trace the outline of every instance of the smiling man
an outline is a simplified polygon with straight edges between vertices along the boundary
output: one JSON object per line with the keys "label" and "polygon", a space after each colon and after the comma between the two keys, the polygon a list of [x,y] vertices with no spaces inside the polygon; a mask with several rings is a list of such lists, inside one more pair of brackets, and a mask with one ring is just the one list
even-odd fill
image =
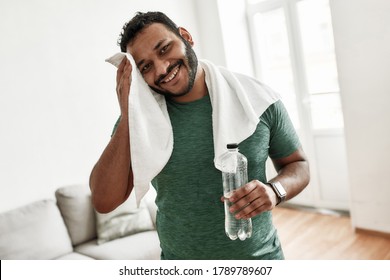
{"label": "smiling man", "polygon": [[[209,62],[198,60],[193,48],[194,43],[191,35],[186,29],[179,27],[164,14],[159,12],[139,13],[124,26],[119,42],[122,52],[130,53],[144,79],[152,90],[164,96],[173,132],[174,146],[169,161],[151,183],[157,192],[157,227],[162,251],[161,259],[284,259],[283,251],[275,228],[272,223],[272,210],[276,205],[297,195],[306,187],[309,181],[309,166],[297,136],[282,102],[266,87],[252,78],[216,67]],[[237,219],[253,219],[253,236],[243,241],[231,241],[224,233],[224,210],[221,172],[215,167],[214,158],[215,131],[216,124],[213,115],[219,114],[217,108],[221,107],[216,96],[224,99],[227,93],[219,91],[217,76],[235,80],[228,87],[229,94],[239,99],[243,96],[249,96],[257,116],[254,131],[240,143],[240,151],[248,157],[248,182],[228,199],[234,203],[230,210],[235,213]],[[110,212],[125,201],[133,190],[133,173],[131,164],[128,102],[131,91],[131,72],[136,71],[125,57],[117,71],[117,94],[122,115],[115,126],[115,132],[91,173],[90,182],[93,203],[98,212]],[[279,175],[269,180],[266,179],[265,164],[270,156]],[[232,112],[243,104],[231,102]]]}
{"label": "smiling man", "polygon": [[[191,46],[192,42],[190,34],[183,28],[179,28],[179,32],[184,40],[178,40],[178,36],[165,28],[163,24],[157,23],[145,28],[139,35],[145,35],[140,39],[138,35],[133,41],[129,43],[125,50],[133,55],[139,69],[145,80],[154,91],[168,96],[177,97],[187,95],[192,89],[196,80],[200,80],[195,77],[201,73],[201,69],[198,70],[196,56]],[[165,63],[155,64],[154,61],[160,57],[170,54],[170,61],[166,60]],[[160,36],[162,40],[155,40],[156,36]]]}

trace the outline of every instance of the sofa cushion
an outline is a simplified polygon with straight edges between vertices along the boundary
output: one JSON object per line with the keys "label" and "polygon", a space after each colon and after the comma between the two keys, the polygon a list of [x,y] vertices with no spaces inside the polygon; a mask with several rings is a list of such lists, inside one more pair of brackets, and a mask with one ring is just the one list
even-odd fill
{"label": "sofa cushion", "polygon": [[56,260],[94,260],[94,259],[90,257],[76,252],[73,252],[56,258]]}
{"label": "sofa cushion", "polygon": [[157,231],[153,230],[140,233],[110,241],[100,245],[97,244],[96,240],[85,243],[75,247],[75,251],[81,254],[100,260],[156,260],[160,259],[161,250]]}
{"label": "sofa cushion", "polygon": [[44,259],[42,260],[52,259],[64,255],[73,251],[69,235],[66,228],[63,220],[54,200],[42,200],[27,205],[4,213],[0,214],[0,259],[4,260],[17,259],[22,259],[26,260],[35,259]]}
{"label": "sofa cushion", "polygon": [[73,245],[75,246],[82,243],[96,238],[96,222],[95,213],[92,206],[91,199],[91,193],[88,185],[70,185],[59,188],[55,193],[57,203],[69,232]]}
{"label": "sofa cushion", "polygon": [[139,208],[137,207],[134,192],[133,192],[128,199],[114,210],[108,213],[104,214],[96,212],[97,234],[97,240],[98,244],[102,244],[108,241],[134,234],[155,229],[149,210],[145,201],[141,201]]}

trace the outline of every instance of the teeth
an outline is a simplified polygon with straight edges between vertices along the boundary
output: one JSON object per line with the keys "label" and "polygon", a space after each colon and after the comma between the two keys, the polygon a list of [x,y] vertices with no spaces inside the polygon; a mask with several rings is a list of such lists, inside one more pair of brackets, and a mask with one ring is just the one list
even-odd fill
{"label": "teeth", "polygon": [[164,83],[168,83],[170,81],[175,77],[179,70],[179,67],[177,67],[175,71],[166,79],[165,78]]}

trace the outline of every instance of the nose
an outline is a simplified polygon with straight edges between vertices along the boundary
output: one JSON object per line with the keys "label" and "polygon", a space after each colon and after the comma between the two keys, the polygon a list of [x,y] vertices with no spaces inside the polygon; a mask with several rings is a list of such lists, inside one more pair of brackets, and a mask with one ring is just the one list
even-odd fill
{"label": "nose", "polygon": [[167,74],[167,70],[169,66],[169,62],[165,60],[157,60],[159,61],[155,62],[156,76],[159,77],[159,76]]}

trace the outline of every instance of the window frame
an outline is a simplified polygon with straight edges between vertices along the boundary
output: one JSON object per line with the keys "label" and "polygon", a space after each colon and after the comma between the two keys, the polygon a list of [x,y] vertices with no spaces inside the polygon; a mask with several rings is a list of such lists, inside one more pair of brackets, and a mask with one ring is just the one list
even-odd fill
{"label": "window frame", "polygon": [[304,51],[297,6],[298,3],[305,0],[266,0],[255,3],[250,3],[250,0],[246,0],[246,14],[250,38],[250,42],[253,59],[253,68],[256,76],[261,79],[262,75],[261,70],[261,58],[260,53],[256,51],[259,47],[256,42],[255,25],[255,15],[258,13],[264,13],[278,9],[282,9],[285,17],[288,43],[290,54],[290,59],[294,90],[295,94],[297,113],[299,121],[299,126],[298,130],[309,131],[316,134],[332,133],[333,134],[343,134],[343,123],[341,127],[323,128],[315,128],[313,124],[311,108],[311,97],[315,95],[321,95],[337,93],[340,99],[340,90],[333,92],[326,93],[324,92],[311,94],[308,87],[307,72],[305,65]]}

